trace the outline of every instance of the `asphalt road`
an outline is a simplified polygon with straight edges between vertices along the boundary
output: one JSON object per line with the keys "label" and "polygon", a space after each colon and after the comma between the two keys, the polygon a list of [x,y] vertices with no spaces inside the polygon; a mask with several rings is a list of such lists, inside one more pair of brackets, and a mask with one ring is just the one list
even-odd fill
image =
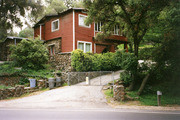
{"label": "asphalt road", "polygon": [[0,110],[0,120],[180,120],[180,112],[166,112],[160,111],[156,112],[150,111],[146,111],[126,110],[118,110],[114,109],[106,110],[99,109],[85,110],[59,110],[53,109],[49,110],[41,109],[37,110],[29,109],[30,110],[22,109],[3,109],[5,110]]}

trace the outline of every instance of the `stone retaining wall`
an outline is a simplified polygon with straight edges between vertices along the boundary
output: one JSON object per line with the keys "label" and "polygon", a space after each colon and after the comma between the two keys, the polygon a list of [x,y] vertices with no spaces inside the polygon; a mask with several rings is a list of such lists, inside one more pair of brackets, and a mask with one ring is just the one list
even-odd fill
{"label": "stone retaining wall", "polygon": [[4,89],[0,89],[0,100],[1,100],[13,97],[19,97],[24,94],[27,93],[31,93],[39,90],[36,88],[24,87],[23,85],[19,85],[17,86],[12,88]]}
{"label": "stone retaining wall", "polygon": [[72,85],[82,82],[86,81],[86,77],[89,77],[90,80],[99,76],[100,76],[112,73],[111,71],[96,71],[94,72],[62,72],[61,75],[62,80],[70,85]]}
{"label": "stone retaining wall", "polygon": [[122,85],[115,85],[113,86],[114,100],[120,101],[124,101],[125,99],[125,93],[124,86]]}
{"label": "stone retaining wall", "polygon": [[70,71],[72,71],[71,62],[71,53],[59,53],[53,56],[50,56],[49,62],[55,67],[56,67],[57,70],[61,70],[65,72]]}
{"label": "stone retaining wall", "polygon": [[23,77],[17,77],[5,76],[1,77],[3,76],[0,76],[0,85],[11,86],[13,87],[14,86],[19,83],[19,80]]}

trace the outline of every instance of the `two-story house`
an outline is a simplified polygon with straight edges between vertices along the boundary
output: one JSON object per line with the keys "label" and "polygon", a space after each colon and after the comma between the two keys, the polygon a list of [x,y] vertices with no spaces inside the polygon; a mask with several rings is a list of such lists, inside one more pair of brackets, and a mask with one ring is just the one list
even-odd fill
{"label": "two-story house", "polygon": [[38,37],[39,36],[41,40],[44,40],[48,47],[51,57],[53,57],[58,63],[60,58],[55,55],[64,55],[70,53],[74,50],[77,49],[81,49],[85,52],[100,53],[109,51],[110,52],[115,52],[116,47],[120,44],[124,44],[125,48],[127,48],[127,41],[126,37],[125,37],[120,34],[120,30],[118,25],[114,27],[114,34],[103,41],[103,42],[95,40],[95,37],[98,32],[101,32],[101,27],[102,23],[101,22],[95,23],[93,23],[89,25],[85,25],[85,20],[87,16],[86,10],[82,8],[71,8],[61,13],[53,15],[48,15],[43,17],[39,22],[34,25],[34,37]]}

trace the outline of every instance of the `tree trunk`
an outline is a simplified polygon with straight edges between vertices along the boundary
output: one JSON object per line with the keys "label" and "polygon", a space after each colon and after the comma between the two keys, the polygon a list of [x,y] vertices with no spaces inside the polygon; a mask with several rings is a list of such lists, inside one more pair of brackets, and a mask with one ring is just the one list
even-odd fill
{"label": "tree trunk", "polygon": [[134,53],[137,58],[138,56],[138,50],[139,46],[136,42],[134,45]]}
{"label": "tree trunk", "polygon": [[137,94],[140,95],[141,95],[142,92],[147,82],[150,75],[151,74],[147,74],[145,78],[143,80]]}
{"label": "tree trunk", "polygon": [[135,83],[135,77],[136,76],[132,75],[132,79],[133,79],[129,87],[129,91],[132,91],[134,89]]}

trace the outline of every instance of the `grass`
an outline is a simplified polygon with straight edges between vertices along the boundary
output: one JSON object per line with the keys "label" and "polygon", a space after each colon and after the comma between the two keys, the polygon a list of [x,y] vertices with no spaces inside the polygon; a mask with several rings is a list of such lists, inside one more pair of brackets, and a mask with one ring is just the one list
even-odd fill
{"label": "grass", "polygon": [[0,85],[0,89],[7,89],[12,87],[10,86],[8,86]]}
{"label": "grass", "polygon": [[[137,91],[130,91],[132,92],[127,92],[127,95],[133,98],[135,98],[135,100],[139,101],[141,105],[150,106],[157,106],[157,97],[156,93],[154,94],[150,93],[152,94],[146,94],[139,96],[137,95]],[[164,94],[164,95],[161,96],[161,105],[164,106],[180,105],[180,97],[176,96],[172,96]],[[105,90],[104,93],[105,94],[107,99],[112,98],[113,98],[113,92],[109,89],[107,90]],[[128,102],[129,101],[124,101],[124,103]],[[140,99],[137,99],[138,98]]]}
{"label": "grass", "polygon": [[104,94],[108,97],[113,97],[113,91],[110,89],[106,89],[108,90],[105,90]]}
{"label": "grass", "polygon": [[[149,94],[145,94],[140,96],[137,95],[137,91],[134,91],[126,93],[131,97],[133,98],[138,97],[139,97],[139,100],[142,105],[155,106],[157,106],[157,97],[156,93],[152,94],[153,93]],[[178,96],[172,96],[167,94],[163,94],[161,97],[161,104],[162,106],[173,105],[180,105],[180,97]]]}

